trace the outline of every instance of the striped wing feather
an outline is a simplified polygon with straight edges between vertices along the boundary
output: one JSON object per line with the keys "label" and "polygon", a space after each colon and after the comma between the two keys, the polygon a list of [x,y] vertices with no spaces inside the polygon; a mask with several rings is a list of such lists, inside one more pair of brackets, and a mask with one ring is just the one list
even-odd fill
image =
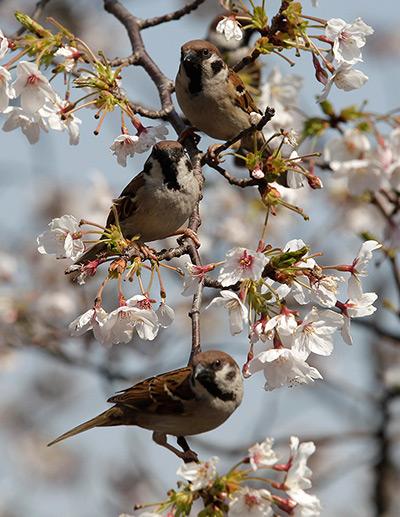
{"label": "striped wing feather", "polygon": [[237,73],[230,69],[229,75],[229,79],[228,84],[232,84],[235,89],[235,96],[234,94],[236,104],[244,111],[249,114],[253,112],[261,113],[256,105],[254,100],[250,94],[247,90],[243,82]]}
{"label": "striped wing feather", "polygon": [[192,367],[186,367],[153,377],[145,380],[128,389],[121,391],[107,401],[122,406],[127,406],[145,412],[164,414],[183,412],[183,407],[182,400],[187,400],[191,398],[192,394],[189,380],[192,372]]}
{"label": "striped wing feather", "polygon": [[[118,213],[119,221],[122,222],[131,216],[134,211],[136,207],[136,195],[138,191],[142,188],[145,182],[144,174],[140,173],[135,177],[132,180],[124,189],[121,193],[119,197],[113,200],[113,204],[114,204],[116,208]],[[106,226],[108,227],[116,223],[115,219],[115,215],[113,210],[111,210],[107,219]]]}

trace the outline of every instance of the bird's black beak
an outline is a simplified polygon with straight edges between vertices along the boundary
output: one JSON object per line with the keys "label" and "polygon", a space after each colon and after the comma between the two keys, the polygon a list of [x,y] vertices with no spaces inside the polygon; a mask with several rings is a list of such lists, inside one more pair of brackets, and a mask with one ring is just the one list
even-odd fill
{"label": "bird's black beak", "polygon": [[198,365],[195,374],[195,379],[198,380],[203,383],[204,382],[206,383],[215,381],[215,377],[214,372],[213,372],[201,365]]}
{"label": "bird's black beak", "polygon": [[183,55],[182,57],[185,64],[191,64],[193,65],[198,63],[199,61],[199,57],[197,53],[193,50],[187,50]]}

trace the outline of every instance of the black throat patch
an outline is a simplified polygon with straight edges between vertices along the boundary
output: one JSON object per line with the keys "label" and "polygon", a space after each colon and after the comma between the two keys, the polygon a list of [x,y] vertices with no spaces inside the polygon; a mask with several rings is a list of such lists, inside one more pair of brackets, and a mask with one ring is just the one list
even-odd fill
{"label": "black throat patch", "polygon": [[201,63],[183,62],[183,66],[185,70],[187,76],[189,80],[189,84],[188,86],[190,94],[199,94],[202,90],[202,76]]}
{"label": "black throat patch", "polygon": [[174,190],[179,190],[181,187],[178,181],[178,171],[177,169],[178,165],[185,165],[189,171],[192,167],[190,162],[180,150],[171,149],[168,153],[163,152],[153,153],[155,158],[159,161],[164,179],[164,183],[169,189]]}

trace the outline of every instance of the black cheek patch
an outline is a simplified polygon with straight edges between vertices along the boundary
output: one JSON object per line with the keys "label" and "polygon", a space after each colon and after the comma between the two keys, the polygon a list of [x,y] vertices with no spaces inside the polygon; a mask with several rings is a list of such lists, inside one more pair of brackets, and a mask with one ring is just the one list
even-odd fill
{"label": "black cheek patch", "polygon": [[211,67],[214,75],[217,75],[224,67],[224,63],[221,61],[223,60],[216,60],[211,63]]}
{"label": "black cheek patch", "polygon": [[235,370],[231,370],[225,375],[225,379],[228,381],[232,381],[236,376],[236,374]]}

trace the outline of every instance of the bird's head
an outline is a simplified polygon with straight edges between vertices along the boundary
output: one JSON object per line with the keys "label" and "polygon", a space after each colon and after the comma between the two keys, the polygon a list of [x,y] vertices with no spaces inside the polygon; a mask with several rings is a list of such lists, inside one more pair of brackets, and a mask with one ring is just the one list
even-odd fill
{"label": "bird's head", "polygon": [[201,391],[212,397],[214,397],[222,401],[232,401],[239,405],[242,399],[243,393],[243,379],[239,367],[233,358],[228,354],[221,351],[212,350],[197,354],[193,359],[192,365],[193,369],[192,379],[192,383],[195,388],[200,385]]}
{"label": "bird's head", "polygon": [[181,65],[184,69],[188,77],[192,77],[200,74],[205,77],[212,78],[221,73],[221,71],[227,71],[227,66],[224,61],[221,54],[216,46],[205,40],[193,40],[184,44],[181,48]]}

